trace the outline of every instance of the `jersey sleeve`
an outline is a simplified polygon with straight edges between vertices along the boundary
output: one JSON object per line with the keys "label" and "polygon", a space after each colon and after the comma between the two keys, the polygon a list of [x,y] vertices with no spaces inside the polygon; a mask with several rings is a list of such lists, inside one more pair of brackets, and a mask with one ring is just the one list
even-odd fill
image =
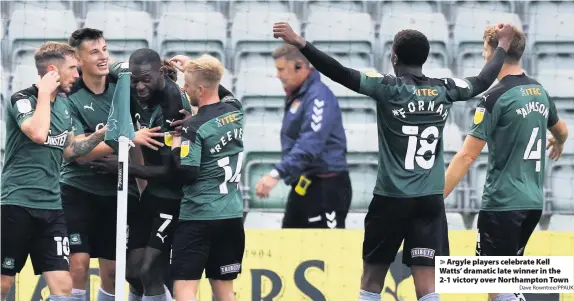
{"label": "jersey sleeve", "polygon": [[383,101],[387,99],[391,96],[392,91],[391,86],[392,82],[396,82],[395,77],[391,75],[385,75],[372,71],[374,72],[360,72],[360,82],[359,93],[370,97],[377,101]]}
{"label": "jersey sleeve", "polygon": [[500,111],[498,108],[497,103],[491,104],[487,98],[488,97],[484,97],[482,101],[477,105],[473,119],[473,123],[470,130],[469,135],[485,141],[491,136],[493,132],[496,127],[499,117]]}
{"label": "jersey sleeve", "polygon": [[[200,134],[196,131],[192,129],[188,129],[189,133],[184,133],[182,136],[180,156],[181,160],[181,166],[198,167],[200,166],[202,150],[202,146]],[[189,128],[184,124],[183,128]]]}
{"label": "jersey sleeve", "polygon": [[447,88],[449,99],[454,102],[467,100],[474,97],[473,87],[470,81],[466,79],[454,78],[444,78],[445,84]]}
{"label": "jersey sleeve", "polygon": [[550,97],[547,91],[546,92],[546,93],[550,107],[549,109],[549,113],[547,123],[547,127],[549,128],[553,127],[557,123],[559,119],[556,107],[554,100]]}
{"label": "jersey sleeve", "polygon": [[8,110],[10,115],[14,118],[19,126],[26,120],[32,117],[35,111],[36,103],[36,99],[30,95],[26,95],[20,92],[17,92],[12,96],[11,101],[11,105]]}

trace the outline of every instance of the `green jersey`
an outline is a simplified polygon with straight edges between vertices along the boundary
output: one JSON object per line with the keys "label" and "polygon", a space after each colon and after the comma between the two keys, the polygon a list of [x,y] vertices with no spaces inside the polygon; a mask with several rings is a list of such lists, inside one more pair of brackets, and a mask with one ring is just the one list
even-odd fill
{"label": "green jersey", "polygon": [[[163,90],[159,91],[154,96],[157,104],[152,107],[143,107],[132,99],[132,112],[134,123],[138,129],[143,128],[152,128],[160,126],[165,135],[163,138],[154,138],[165,144],[157,152],[148,148],[142,148],[145,165],[154,166],[159,166],[169,164],[171,157],[172,138],[169,133],[172,129],[169,124],[174,121],[168,117],[164,118],[162,106],[166,107],[170,107],[168,103],[177,101],[179,105],[174,107],[192,112],[191,107],[185,95],[180,89],[178,85],[166,76],[165,80],[166,84]],[[181,200],[183,196],[182,188],[179,182],[171,177],[164,177],[160,179],[149,179],[145,190],[156,197]]]}
{"label": "green jersey", "polygon": [[[69,95],[69,106],[74,122],[74,133],[77,135],[86,134],[90,134],[105,126],[107,121],[114,94],[118,76],[120,71],[127,71],[127,69],[121,68],[121,63],[114,63],[110,69],[110,74],[106,79],[106,90],[101,94],[95,94],[85,85],[84,81],[80,78]],[[86,165],[81,165],[75,162],[69,162],[64,164],[61,175],[61,182],[90,193],[103,196],[112,196],[117,194],[117,178],[114,176],[99,174]],[[129,183],[129,194],[139,196],[139,192],[134,178],[130,176]]]}
{"label": "green jersey", "polygon": [[243,216],[243,201],[239,186],[243,161],[243,109],[237,99],[229,102],[225,101],[200,107],[198,113],[183,124],[181,151],[181,170],[189,169],[197,171],[197,177],[194,183],[183,185],[184,197],[181,204],[180,219],[185,220],[210,220],[238,218]]}
{"label": "green jersey", "polygon": [[27,119],[33,116],[37,104],[38,90],[36,86],[31,87],[14,93],[8,106],[5,117],[6,127],[5,163],[2,171],[1,186],[1,205],[16,205],[38,209],[50,209],[55,210],[62,209],[59,182],[59,177],[63,156],[63,151],[66,145],[68,137],[72,130],[72,118],[67,105],[66,97],[58,95],[51,104],[50,123],[49,133],[46,142],[42,145],[35,143],[24,134],[20,128],[21,124]]}
{"label": "green jersey", "polygon": [[555,125],[558,120],[556,108],[541,85],[536,81],[523,74],[506,76],[495,86],[485,93],[476,110],[470,135],[487,142],[488,148],[488,169],[482,199],[482,210],[494,211],[515,210],[543,210],[543,192],[544,174],[546,150],[545,145],[547,129]]}
{"label": "green jersey", "polygon": [[374,194],[391,197],[415,197],[438,194],[444,194],[444,175],[445,171],[442,142],[442,132],[453,101],[466,100],[473,96],[473,88],[469,81],[455,78],[436,79],[408,74],[398,77],[369,72],[361,73],[360,92],[365,95],[372,97],[377,103],[377,116],[379,147],[379,161],[378,174]]}

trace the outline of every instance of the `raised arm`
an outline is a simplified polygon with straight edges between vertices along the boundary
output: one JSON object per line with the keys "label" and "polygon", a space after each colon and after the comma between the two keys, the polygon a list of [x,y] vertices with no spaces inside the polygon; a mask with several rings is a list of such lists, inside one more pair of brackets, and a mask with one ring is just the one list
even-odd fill
{"label": "raised arm", "polygon": [[35,143],[40,144],[44,144],[50,131],[51,100],[56,90],[59,86],[59,74],[55,71],[51,71],[42,77],[37,85],[38,93],[36,100],[32,94],[27,94],[26,91],[16,92],[11,98],[10,114],[14,117],[23,133]]}
{"label": "raised arm", "polygon": [[276,22],[273,27],[273,33],[275,38],[281,38],[286,42],[299,48],[301,52],[317,70],[334,81],[356,92],[360,93],[360,88],[361,76],[359,71],[351,68],[346,67],[325,53],[319,50],[309,43],[302,37],[294,32],[290,25],[286,22]]}

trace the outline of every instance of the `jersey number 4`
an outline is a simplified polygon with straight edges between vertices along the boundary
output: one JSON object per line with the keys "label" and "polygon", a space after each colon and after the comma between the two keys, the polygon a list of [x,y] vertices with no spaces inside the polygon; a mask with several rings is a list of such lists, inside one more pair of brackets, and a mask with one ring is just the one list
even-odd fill
{"label": "jersey number 4", "polygon": [[[538,136],[539,132],[539,127],[535,127],[532,131],[530,138],[524,153],[523,159],[526,160],[536,160],[536,172],[540,172],[541,166],[541,140]],[[533,151],[533,147],[537,147],[534,149]]]}
{"label": "jersey number 4", "polygon": [[[418,138],[419,130],[419,126],[402,126],[402,132],[408,136],[408,143],[406,155],[404,162],[404,168],[407,170],[413,170],[415,167],[415,161],[421,168],[429,170],[434,166],[436,147],[438,142],[439,132],[438,128],[435,126],[430,126],[424,129],[420,135],[420,141]],[[432,136],[435,139],[430,143],[426,140]],[[430,151],[430,157],[426,160],[424,156]]]}
{"label": "jersey number 4", "polygon": [[227,194],[228,190],[227,183],[239,183],[241,176],[241,171],[243,164],[243,152],[238,153],[238,154],[235,172],[232,169],[230,165],[230,160],[229,156],[222,158],[217,161],[219,167],[222,167],[224,171],[224,179],[223,183],[219,185],[220,193],[223,194]]}

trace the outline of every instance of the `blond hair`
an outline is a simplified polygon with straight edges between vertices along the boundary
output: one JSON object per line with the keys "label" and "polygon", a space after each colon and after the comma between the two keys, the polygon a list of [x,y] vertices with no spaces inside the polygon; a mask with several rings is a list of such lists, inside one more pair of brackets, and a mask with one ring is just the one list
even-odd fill
{"label": "blond hair", "polygon": [[[508,50],[505,61],[511,63],[518,63],[520,60],[525,50],[526,44],[526,38],[524,32],[520,29],[513,25],[514,33],[514,37]],[[496,31],[496,26],[490,26],[485,29],[484,33],[483,38],[492,49],[496,49],[498,45],[498,39]]]}
{"label": "blond hair", "polygon": [[193,75],[196,79],[200,81],[206,86],[212,88],[217,88],[224,74],[224,67],[222,63],[216,58],[210,55],[205,54],[200,57],[194,60],[188,62],[185,67],[185,74]]}
{"label": "blond hair", "polygon": [[58,42],[47,42],[42,45],[36,50],[34,55],[35,63],[39,75],[42,76],[47,73],[47,68],[54,60],[61,61],[65,60],[65,57],[68,56],[76,57],[76,52],[74,48],[67,44]]}

